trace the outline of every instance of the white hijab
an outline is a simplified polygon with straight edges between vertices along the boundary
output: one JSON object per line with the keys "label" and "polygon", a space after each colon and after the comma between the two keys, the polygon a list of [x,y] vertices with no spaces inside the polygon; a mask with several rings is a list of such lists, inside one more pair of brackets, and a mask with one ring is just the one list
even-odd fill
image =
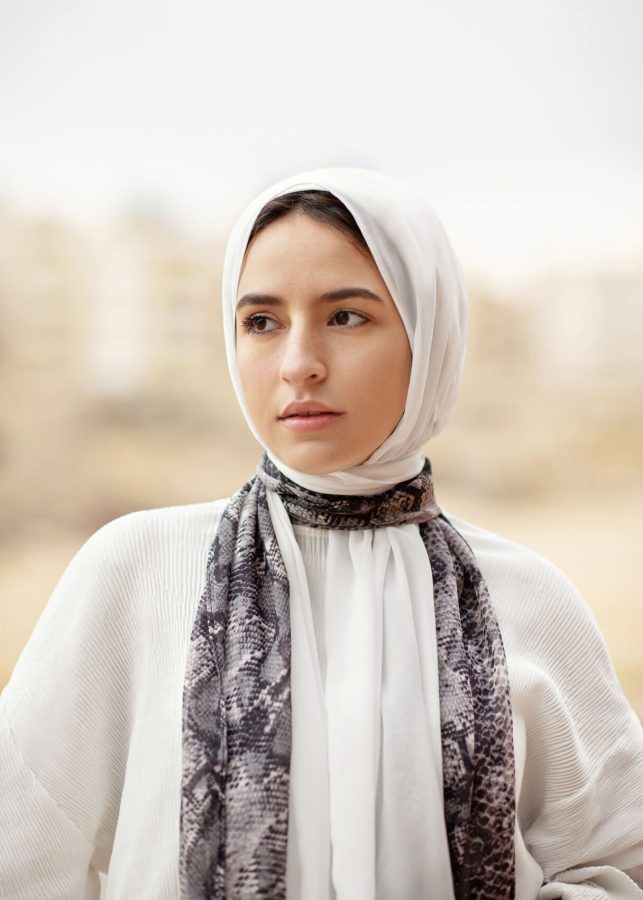
{"label": "white hijab", "polygon": [[238,283],[248,237],[260,210],[273,197],[303,189],[325,189],[339,198],[354,216],[405,325],[412,352],[412,367],[405,411],[394,432],[361,466],[316,477],[290,469],[266,448],[271,459],[288,477],[305,487],[323,493],[348,494],[376,493],[418,474],[422,466],[421,447],[447,425],[455,401],[465,357],[468,308],[462,270],[442,226],[430,206],[408,186],[387,175],[371,170],[352,168],[327,168],[289,177],[262,192],[245,208],[229,237],[224,261],[222,295],[226,352],[234,388],[245,417],[258,442],[263,443],[250,418],[241,387],[236,361],[235,316]]}
{"label": "white hijab", "polygon": [[[454,404],[465,358],[468,309],[462,270],[443,228],[430,206],[407,185],[376,171],[354,168],[327,168],[291,176],[266,189],[247,205],[230,234],[224,259],[222,296],[226,353],[236,394],[250,429],[279,469],[296,483],[320,493],[373,494],[416,476],[423,466],[422,446],[448,423]],[[365,531],[329,531],[324,585],[326,662],[325,684],[320,673],[307,576],[297,539],[280,498],[268,491],[268,505],[290,581],[292,646],[291,672],[293,729],[288,857],[288,894],[314,900],[374,900],[379,896],[452,898],[451,873],[444,820],[437,660],[431,567],[416,524]],[[323,475],[312,475],[289,468],[265,446],[248,413],[236,364],[235,316],[238,282],[249,233],[261,208],[275,196],[303,189],[323,189],[337,196],[353,214],[404,322],[413,355],[405,412],[391,435],[359,467]],[[400,793],[400,783],[410,784],[410,791]],[[377,808],[389,811],[378,817]]]}

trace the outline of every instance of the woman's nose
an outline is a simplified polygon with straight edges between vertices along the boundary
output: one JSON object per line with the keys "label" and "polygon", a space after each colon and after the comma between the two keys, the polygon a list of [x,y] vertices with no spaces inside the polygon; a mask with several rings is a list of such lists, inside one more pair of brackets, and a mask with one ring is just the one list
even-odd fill
{"label": "woman's nose", "polygon": [[280,375],[283,380],[295,384],[301,384],[311,380],[317,382],[326,378],[327,370],[323,346],[321,341],[314,335],[307,331],[299,329],[292,329],[283,344],[283,353],[280,368]]}

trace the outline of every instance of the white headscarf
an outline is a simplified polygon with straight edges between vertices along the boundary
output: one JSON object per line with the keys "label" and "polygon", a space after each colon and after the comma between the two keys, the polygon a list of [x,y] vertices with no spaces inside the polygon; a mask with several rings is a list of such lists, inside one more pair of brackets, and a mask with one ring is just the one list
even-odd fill
{"label": "white headscarf", "polygon": [[[375,900],[376,896],[453,898],[453,889],[444,815],[437,658],[431,565],[416,524],[365,531],[329,531],[324,581],[326,678],[321,677],[306,569],[292,525],[279,496],[267,491],[268,506],[289,577],[291,606],[291,689],[293,737],[291,755],[288,860],[288,894],[313,899]],[[467,301],[461,268],[442,227],[429,205],[405,184],[376,171],[353,168],[325,168],[292,176],[264,190],[245,208],[228,239],[223,272],[224,331],[228,363],[236,394],[250,428],[264,447],[247,409],[236,364],[235,313],[239,277],[248,237],[260,209],[274,197],[297,190],[322,188],[338,197],[353,214],[403,320],[413,353],[405,412],[391,435],[360,466],[330,474],[312,475],[290,469],[265,447],[280,471],[302,486],[321,493],[372,494],[414,477],[423,467],[422,445],[444,428],[453,409],[466,349]],[[400,790],[400,784],[412,785],[412,802]],[[377,807],[389,811],[378,819]]]}
{"label": "white headscarf", "polygon": [[321,475],[311,475],[291,469],[266,448],[272,461],[297,484],[322,493],[349,494],[376,493],[415,476],[422,469],[421,447],[447,425],[455,401],[465,358],[468,309],[462,270],[442,226],[430,206],[404,183],[374,170],[341,167],[321,169],[289,177],[262,191],[244,210],[229,237],[224,261],[222,295],[226,352],[233,385],[246,420],[258,441],[265,446],[249,415],[237,370],[235,328],[238,283],[248,237],[260,210],[273,197],[304,189],[324,189],[339,198],[352,213],[404,322],[412,352],[412,365],[405,411],[395,430],[364,463],[348,470]]}

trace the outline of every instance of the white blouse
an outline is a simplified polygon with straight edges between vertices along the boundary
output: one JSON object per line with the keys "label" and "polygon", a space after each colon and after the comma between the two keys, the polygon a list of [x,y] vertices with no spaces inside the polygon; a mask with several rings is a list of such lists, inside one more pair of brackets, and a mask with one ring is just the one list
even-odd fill
{"label": "white blouse", "polygon": [[[21,900],[104,898],[108,900],[178,900],[182,687],[191,627],[202,589],[208,550],[226,500],[133,513],[115,520],[94,533],[70,562],[42,614],[0,698],[0,897]],[[643,898],[643,733],[622,693],[592,615],[565,575],[538,555],[450,515],[473,550],[489,587],[502,631],[510,673],[515,745],[517,813],[516,844],[517,900]],[[370,744],[357,741],[354,724],[346,718],[341,685],[350,693],[361,680],[359,660],[374,652],[363,641],[364,610],[343,610],[341,598],[325,597],[326,532],[295,526],[310,591],[309,606],[293,613],[293,661],[308,654],[308,685],[293,676],[293,701],[314,691],[324,701],[293,720],[293,757],[288,857],[288,898],[447,898],[429,860],[444,854],[440,806],[430,800],[436,762],[430,755],[436,742],[426,697],[431,688],[427,654],[431,650],[425,606],[384,610],[370,634],[380,643],[381,683],[370,691],[379,697]],[[296,756],[304,728],[327,729],[327,741],[310,760]],[[328,829],[308,830],[305,812],[308,801],[327,805]],[[309,889],[302,858],[326,867],[327,878]]]}

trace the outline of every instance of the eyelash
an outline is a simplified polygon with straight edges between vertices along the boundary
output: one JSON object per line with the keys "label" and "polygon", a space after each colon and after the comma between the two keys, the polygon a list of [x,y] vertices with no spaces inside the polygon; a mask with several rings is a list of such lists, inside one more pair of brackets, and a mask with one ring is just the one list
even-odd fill
{"label": "eyelash", "polygon": [[[257,320],[264,319],[276,321],[266,314],[255,313],[241,320],[245,332],[250,336],[257,337],[263,334],[269,334],[273,331],[268,331],[264,332],[256,330],[254,324]],[[345,325],[337,327],[348,329],[357,328],[369,320],[365,314],[349,309],[342,308],[334,311],[330,319],[340,313],[347,313],[360,317],[363,321],[358,325]]]}

